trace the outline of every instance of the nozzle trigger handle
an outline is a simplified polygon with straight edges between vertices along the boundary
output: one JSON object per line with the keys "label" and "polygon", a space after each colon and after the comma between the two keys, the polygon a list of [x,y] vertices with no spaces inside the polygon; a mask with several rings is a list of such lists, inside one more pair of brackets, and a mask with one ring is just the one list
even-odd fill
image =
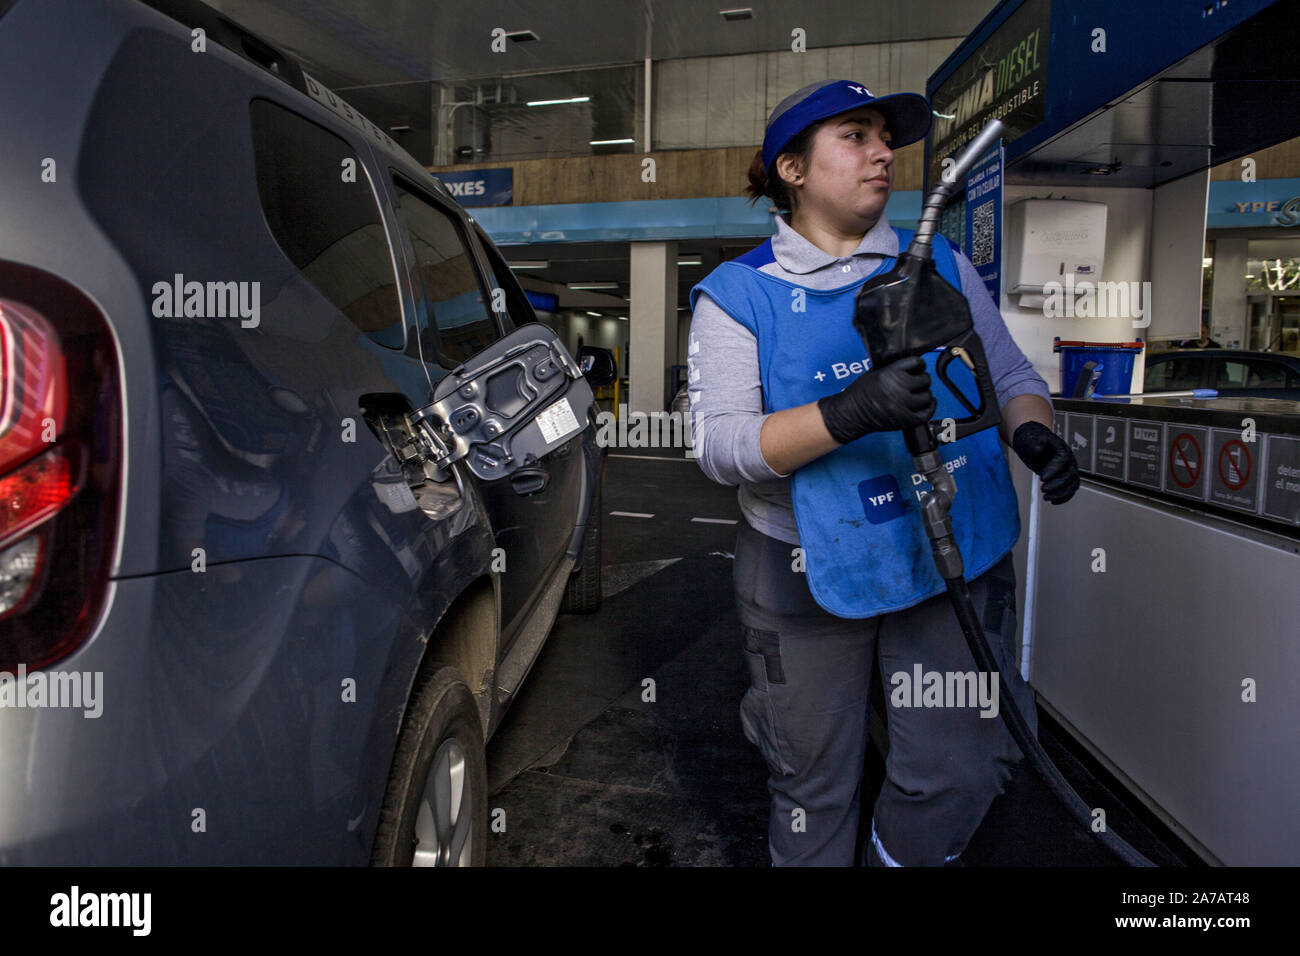
{"label": "nozzle trigger handle", "polygon": [[[971,415],[955,421],[955,438],[958,439],[1000,424],[1001,418],[992,377],[980,339],[973,327],[950,342],[935,363],[936,374]],[[947,371],[952,362],[959,358],[972,371],[979,391],[979,406],[973,405],[964,392],[954,384]]]}

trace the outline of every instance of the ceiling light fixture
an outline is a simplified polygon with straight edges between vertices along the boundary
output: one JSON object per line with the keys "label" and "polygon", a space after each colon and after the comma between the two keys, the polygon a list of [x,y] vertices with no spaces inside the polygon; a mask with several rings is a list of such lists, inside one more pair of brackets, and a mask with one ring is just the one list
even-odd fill
{"label": "ceiling light fixture", "polygon": [[574,290],[601,290],[614,289],[618,288],[618,284],[613,282],[596,282],[594,283],[568,283],[567,288]]}
{"label": "ceiling light fixture", "polygon": [[632,144],[636,141],[632,138],[620,138],[622,139],[617,139],[594,141],[589,141],[589,145],[595,146],[600,145]]}
{"label": "ceiling light fixture", "polygon": [[1091,167],[1083,170],[1082,173],[1090,175],[1112,175],[1118,172],[1121,167],[1121,162],[1117,159],[1113,163]]}
{"label": "ceiling light fixture", "polygon": [[590,96],[579,96],[570,98],[530,101],[526,102],[526,106],[532,107],[554,105],[589,102]]}
{"label": "ceiling light fixture", "polygon": [[677,260],[677,266],[698,266],[702,265],[702,261],[699,259],[681,259]]}
{"label": "ceiling light fixture", "polygon": [[586,313],[587,315],[597,317],[602,317],[602,313],[587,310]]}
{"label": "ceiling light fixture", "polygon": [[532,30],[522,30],[509,32],[505,34],[505,38],[517,43],[530,42],[536,41],[540,39],[538,35]]}
{"label": "ceiling light fixture", "polygon": [[513,270],[545,269],[549,267],[549,261],[543,260],[524,260],[520,261],[508,261],[507,265]]}
{"label": "ceiling light fixture", "polygon": [[726,20],[730,22],[749,20],[753,18],[753,8],[736,8],[719,11],[720,15]]}

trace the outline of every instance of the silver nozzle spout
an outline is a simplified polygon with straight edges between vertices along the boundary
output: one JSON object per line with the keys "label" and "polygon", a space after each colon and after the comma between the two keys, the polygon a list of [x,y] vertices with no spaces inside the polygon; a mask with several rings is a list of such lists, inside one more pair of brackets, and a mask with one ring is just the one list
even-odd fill
{"label": "silver nozzle spout", "polygon": [[954,165],[944,170],[939,182],[925,200],[917,231],[908,250],[910,254],[923,258],[930,258],[932,239],[937,227],[939,216],[950,195],[957,187],[971,167],[1005,131],[1005,126],[999,119],[991,119],[968,145],[955,161]]}

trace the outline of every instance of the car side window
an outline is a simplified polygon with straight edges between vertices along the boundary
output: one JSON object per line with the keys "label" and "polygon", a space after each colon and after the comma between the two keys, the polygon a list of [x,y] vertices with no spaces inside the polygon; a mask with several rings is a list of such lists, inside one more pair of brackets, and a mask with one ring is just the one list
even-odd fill
{"label": "car side window", "polygon": [[434,344],[439,362],[453,368],[494,343],[500,336],[488,307],[488,300],[465,237],[451,215],[398,179],[395,183],[399,216],[409,235],[422,287],[418,321],[422,341]]}
{"label": "car side window", "polygon": [[1215,388],[1245,387],[1247,378],[1248,367],[1245,362],[1221,359],[1214,362],[1213,377]]}
{"label": "car side window", "polygon": [[505,310],[502,314],[503,325],[507,333],[524,324],[537,321],[534,311],[514,274],[501,254],[488,239],[480,234],[479,242],[493,271],[496,287],[503,290]]}
{"label": "car side window", "polygon": [[1144,390],[1152,391],[1190,390],[1200,387],[1202,361],[1201,357],[1178,357],[1151,364],[1144,377]]}
{"label": "car side window", "polygon": [[[376,344],[399,350],[404,345],[404,328],[394,255],[381,220],[378,199],[359,159],[346,141],[322,127],[268,100],[254,99],[250,107],[256,181],[264,217],[280,249],[311,284]],[[351,168],[351,177],[341,172]]]}
{"label": "car side window", "polygon": [[1287,369],[1279,363],[1271,362],[1264,360],[1251,360],[1248,364],[1246,383],[1247,387],[1258,388],[1285,388],[1287,384]]}

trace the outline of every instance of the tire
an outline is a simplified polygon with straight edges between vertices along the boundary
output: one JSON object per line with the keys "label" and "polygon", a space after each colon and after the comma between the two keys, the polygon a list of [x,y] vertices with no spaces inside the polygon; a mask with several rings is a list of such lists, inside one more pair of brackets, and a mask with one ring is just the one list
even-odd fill
{"label": "tire", "polygon": [[[487,776],[485,748],[477,707],[468,688],[454,667],[444,667],[418,676],[401,729],[374,842],[371,864],[378,866],[444,865],[483,866],[487,835]],[[460,782],[459,796],[454,784]]]}
{"label": "tire", "polygon": [[568,581],[560,609],[562,613],[593,613],[601,608],[602,598],[601,588],[602,534],[602,494],[601,485],[597,485],[582,549],[582,565],[580,569],[572,573]]}

